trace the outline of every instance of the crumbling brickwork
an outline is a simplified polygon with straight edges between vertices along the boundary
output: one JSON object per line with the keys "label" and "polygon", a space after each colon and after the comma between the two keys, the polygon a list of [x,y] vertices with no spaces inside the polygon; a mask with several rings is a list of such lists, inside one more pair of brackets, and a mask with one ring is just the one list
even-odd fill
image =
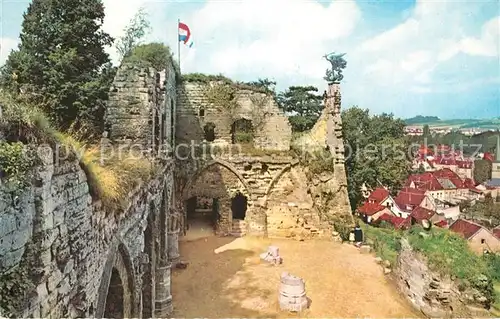
{"label": "crumbling brickwork", "polygon": [[256,126],[254,144],[256,148],[268,150],[290,150],[291,128],[287,118],[281,111],[272,97],[263,93],[239,89],[237,91],[237,101],[238,107],[233,113],[237,117],[232,117],[230,113],[219,105],[213,105],[206,93],[210,86],[219,85],[215,82],[207,84],[192,82],[185,82],[178,89],[179,106],[177,116],[178,123],[177,130],[177,138],[185,143],[193,141],[199,142],[204,140],[205,136],[204,127],[207,123],[213,123],[215,127],[215,138],[231,144],[231,129],[234,121],[241,118],[251,120],[252,124]]}

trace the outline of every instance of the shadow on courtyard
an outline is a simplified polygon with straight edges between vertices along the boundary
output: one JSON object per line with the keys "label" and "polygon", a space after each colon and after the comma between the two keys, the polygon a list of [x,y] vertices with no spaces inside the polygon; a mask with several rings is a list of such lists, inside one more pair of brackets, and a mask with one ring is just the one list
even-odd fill
{"label": "shadow on courtyard", "polygon": [[172,292],[175,307],[173,317],[259,317],[276,318],[276,312],[270,313],[269,305],[277,295],[277,291],[266,290],[259,284],[254,275],[245,265],[257,263],[256,252],[253,248],[245,249],[233,245],[238,241],[233,237],[217,237],[210,237],[181,242],[181,248],[182,260],[190,263],[186,269],[175,269],[172,273]]}

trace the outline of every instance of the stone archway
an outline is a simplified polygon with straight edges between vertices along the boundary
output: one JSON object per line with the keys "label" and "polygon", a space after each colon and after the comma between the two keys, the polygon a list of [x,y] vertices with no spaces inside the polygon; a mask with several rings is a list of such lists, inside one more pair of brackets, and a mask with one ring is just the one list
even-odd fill
{"label": "stone archway", "polygon": [[138,310],[136,304],[134,270],[132,262],[126,246],[120,241],[116,241],[110,250],[104,269],[99,288],[98,302],[96,312],[96,317],[104,317],[123,318],[138,317]]}
{"label": "stone archway", "polygon": [[232,200],[239,192],[245,199],[244,211],[242,215],[244,220],[246,211],[252,206],[252,193],[245,179],[239,171],[229,163],[218,159],[210,162],[200,169],[196,171],[188,181],[182,191],[182,196],[186,204],[188,224],[188,232],[194,230],[202,236],[208,236],[215,231],[216,234],[227,234],[231,233],[233,223]]}

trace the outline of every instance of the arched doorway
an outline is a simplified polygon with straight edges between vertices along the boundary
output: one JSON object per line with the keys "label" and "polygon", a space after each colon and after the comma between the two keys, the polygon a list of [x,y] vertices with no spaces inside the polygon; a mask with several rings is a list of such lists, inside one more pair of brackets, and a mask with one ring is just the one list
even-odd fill
{"label": "arched doorway", "polygon": [[192,236],[197,236],[212,235],[216,230],[219,217],[219,207],[218,198],[214,198],[199,196],[193,196],[186,201],[186,207],[188,230]]}
{"label": "arched doorway", "polygon": [[110,282],[107,295],[104,316],[106,318],[111,318],[120,319],[124,318],[124,289],[123,284],[118,271],[114,266],[112,270]]}
{"label": "arched doorway", "polygon": [[245,196],[240,192],[238,192],[231,200],[231,207],[232,215],[233,219],[242,220],[244,220],[246,216],[246,213],[248,205],[248,201],[246,196]]}

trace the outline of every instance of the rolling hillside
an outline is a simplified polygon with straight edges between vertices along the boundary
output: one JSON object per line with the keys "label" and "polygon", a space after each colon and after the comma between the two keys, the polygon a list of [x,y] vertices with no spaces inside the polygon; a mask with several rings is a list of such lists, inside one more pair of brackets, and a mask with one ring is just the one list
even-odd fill
{"label": "rolling hillside", "polygon": [[442,120],[437,117],[431,116],[417,116],[404,121],[410,126],[422,126],[426,124],[430,127],[450,127],[458,129],[459,128],[469,128],[492,129],[500,129],[500,118],[486,119],[458,119]]}

